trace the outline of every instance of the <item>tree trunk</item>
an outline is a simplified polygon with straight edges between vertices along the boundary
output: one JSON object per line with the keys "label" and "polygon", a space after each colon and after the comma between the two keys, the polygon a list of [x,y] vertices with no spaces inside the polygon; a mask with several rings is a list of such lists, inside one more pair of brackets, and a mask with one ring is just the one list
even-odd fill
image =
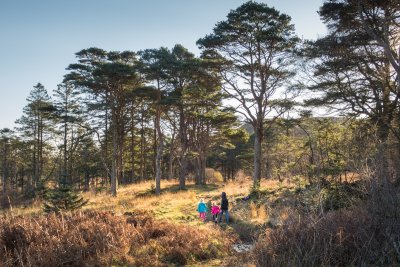
{"label": "tree trunk", "polygon": [[262,148],[263,132],[263,128],[262,121],[258,122],[254,128],[255,133],[254,150],[254,162],[253,183],[253,188],[257,190],[260,186],[261,174],[261,170],[262,158],[261,160],[262,154]]}
{"label": "tree trunk", "polygon": [[135,126],[134,119],[134,107],[132,102],[131,113],[131,142],[130,147],[131,165],[130,183],[134,182],[135,178],[135,173],[134,169],[135,165],[134,161],[135,159],[135,150],[134,152],[135,145],[134,126]]}
{"label": "tree trunk", "polygon": [[155,163],[155,173],[156,173],[155,177],[156,185],[155,192],[158,196],[160,193],[161,188],[160,187],[162,171],[161,167],[163,150],[163,135],[161,129],[160,123],[161,117],[161,107],[160,109],[161,94],[160,90],[158,90],[157,95],[157,99],[156,116],[155,120],[156,136],[159,137],[154,139],[156,140],[158,139],[156,152]]}
{"label": "tree trunk", "polygon": [[39,158],[38,160],[39,142],[39,118],[37,114],[36,118],[36,122],[34,128],[34,136],[35,134],[34,141],[33,160],[33,171],[32,188],[35,189],[36,189],[38,178],[38,166]]}
{"label": "tree trunk", "polygon": [[60,184],[65,185],[67,181],[68,177],[67,170],[67,134],[68,130],[67,119],[67,113],[64,119],[64,127],[63,146],[63,163],[61,179]]}
{"label": "tree trunk", "polygon": [[174,178],[174,170],[173,166],[174,158],[174,151],[175,133],[175,127],[174,127],[171,139],[171,145],[169,153],[168,169],[169,173],[168,178],[170,180]]}
{"label": "tree trunk", "polygon": [[[156,170],[157,166],[156,160],[157,162],[157,152],[158,146],[157,139],[158,131],[157,133],[156,120],[157,114],[156,114],[154,118],[153,137],[153,141],[152,148],[153,152],[152,163],[152,176],[155,177],[156,175]],[[157,113],[157,111],[155,112]]]}
{"label": "tree trunk", "polygon": [[144,145],[145,141],[144,132],[144,109],[142,105],[141,120],[141,135],[140,152],[140,180],[143,181],[144,179],[144,163],[145,165],[144,158]]}
{"label": "tree trunk", "polygon": [[200,185],[201,183],[201,166],[200,157],[196,157],[198,158],[195,158],[194,162],[195,172],[195,183],[196,185]]}
{"label": "tree trunk", "polygon": [[38,179],[40,180],[41,176],[42,178],[44,162],[43,159],[43,136],[44,126],[43,119],[41,116],[40,123],[40,141],[39,158],[39,166]]}
{"label": "tree trunk", "polygon": [[200,180],[201,184],[205,185],[207,183],[206,178],[206,173],[205,175],[206,171],[205,172],[206,168],[206,157],[205,155],[201,155],[200,160]]}
{"label": "tree trunk", "polygon": [[180,113],[179,130],[181,149],[180,156],[181,166],[180,164],[179,183],[179,189],[182,190],[186,189],[186,175],[188,162],[187,161],[187,148],[188,148],[186,132],[186,125],[183,107],[181,105],[179,108]]}
{"label": "tree trunk", "polygon": [[85,146],[84,153],[85,168],[84,172],[85,176],[85,180],[84,183],[85,183],[84,187],[84,191],[89,191],[90,183],[90,176],[89,169],[87,165],[88,161],[89,163],[88,154],[88,148],[89,147]]}
{"label": "tree trunk", "polygon": [[106,185],[109,180],[111,183],[111,177],[109,177],[110,174],[108,170],[109,170],[109,165],[108,148],[108,144],[109,140],[108,136],[109,126],[109,107],[108,109],[109,103],[109,98],[108,91],[106,91],[105,98],[106,107],[105,110],[105,138],[104,144],[105,154],[104,152],[105,158],[105,163],[106,167],[105,176],[105,180],[103,180],[104,185],[105,183]]}
{"label": "tree trunk", "polygon": [[124,120],[122,104],[118,102],[118,106],[114,112],[113,121],[113,159],[115,171],[114,176],[115,177],[111,187],[113,196],[117,196],[118,183],[122,182],[123,176],[122,178],[123,172],[123,159],[124,137],[125,129],[124,124]]}
{"label": "tree trunk", "polygon": [[120,122],[119,126],[118,139],[118,162],[117,171],[118,169],[117,176],[117,182],[124,182],[124,167],[123,163],[124,155],[124,131],[123,122]]}
{"label": "tree trunk", "polygon": [[395,174],[395,177],[394,177],[396,185],[400,185],[400,143],[398,139],[397,140],[395,147],[396,148],[395,150],[393,162]]}
{"label": "tree trunk", "polygon": [[[112,161],[111,180],[111,195],[114,197],[118,196],[117,195],[117,169],[118,159],[117,155],[118,151],[117,132],[116,125],[117,124],[113,123],[112,128],[112,132],[113,152]],[[113,118],[113,122],[116,122],[115,118]]]}
{"label": "tree trunk", "polygon": [[161,166],[163,146],[163,141],[161,135],[161,133],[159,133],[158,143],[157,147],[156,162],[156,193],[157,195],[160,194],[160,187],[162,171]]}

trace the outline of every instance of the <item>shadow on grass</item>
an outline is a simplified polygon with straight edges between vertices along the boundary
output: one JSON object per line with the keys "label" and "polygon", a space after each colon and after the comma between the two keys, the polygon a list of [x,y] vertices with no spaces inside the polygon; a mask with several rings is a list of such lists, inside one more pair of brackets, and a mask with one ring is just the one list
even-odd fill
{"label": "shadow on grass", "polygon": [[242,220],[239,219],[234,216],[230,216],[230,221],[228,224],[223,220],[226,218],[223,218],[222,223],[218,223],[219,226],[225,231],[232,232],[232,233],[237,235],[240,240],[241,241],[245,243],[251,243],[255,241],[258,237],[260,233],[262,228],[258,225],[252,223],[248,221]]}

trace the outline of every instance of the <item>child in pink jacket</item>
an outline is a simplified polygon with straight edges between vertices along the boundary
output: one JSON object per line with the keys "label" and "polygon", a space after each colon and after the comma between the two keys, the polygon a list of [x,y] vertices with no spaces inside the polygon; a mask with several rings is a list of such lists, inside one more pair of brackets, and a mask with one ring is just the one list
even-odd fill
{"label": "child in pink jacket", "polygon": [[213,200],[211,209],[212,217],[214,222],[217,223],[218,215],[220,212],[220,208],[217,204],[216,206],[216,202],[214,201]]}

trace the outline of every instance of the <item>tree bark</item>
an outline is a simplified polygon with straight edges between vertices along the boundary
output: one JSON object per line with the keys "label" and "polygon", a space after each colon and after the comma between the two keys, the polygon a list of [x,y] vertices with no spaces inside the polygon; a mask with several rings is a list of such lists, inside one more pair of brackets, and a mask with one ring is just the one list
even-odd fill
{"label": "tree bark", "polygon": [[196,185],[200,185],[201,183],[201,166],[200,157],[196,157],[198,158],[195,158],[194,162],[195,172],[195,183]]}
{"label": "tree bark", "polygon": [[40,135],[39,158],[39,166],[38,177],[39,181],[42,176],[44,163],[43,158],[43,134],[44,128],[43,117],[41,117],[40,120]]}
{"label": "tree bark", "polygon": [[161,92],[158,88],[157,95],[156,117],[155,119],[156,137],[157,135],[156,141],[157,145],[155,161],[155,177],[156,185],[155,192],[158,196],[159,195],[161,190],[160,186],[161,180],[162,171],[161,166],[162,161],[163,145],[163,136],[160,123],[161,117],[161,110],[160,106],[161,96]]}
{"label": "tree bark", "polygon": [[180,115],[179,113],[180,118],[179,125],[180,145],[181,145],[180,160],[181,161],[179,177],[179,189],[182,190],[186,189],[186,175],[188,162],[187,161],[187,148],[188,150],[186,124],[185,120],[184,111],[182,106],[180,106],[179,109]]}
{"label": "tree bark", "polygon": [[131,159],[130,157],[131,163],[131,164],[130,183],[134,182],[135,178],[135,173],[134,169],[135,165],[135,150],[134,152],[135,146],[135,139],[134,130],[135,126],[134,119],[134,104],[132,101],[131,112],[131,130],[130,149],[130,153]]}
{"label": "tree bark", "polygon": [[[112,163],[111,176],[111,195],[114,197],[118,196],[117,195],[117,176],[118,170],[117,171],[118,157],[117,155],[118,153],[117,129],[116,120],[114,114],[113,115],[112,135],[113,149]],[[114,110],[113,113],[115,112]]]}
{"label": "tree bark", "polygon": [[[64,127],[63,146],[63,164],[62,171],[61,184],[65,185],[67,181],[68,177],[66,176],[68,175],[67,172],[67,144],[68,126],[67,122],[68,110],[68,106],[66,102],[65,104],[66,114],[65,113],[64,123]],[[65,101],[67,102],[67,100]]]}
{"label": "tree bark", "polygon": [[200,158],[200,183],[204,185],[207,183],[206,178],[205,169],[206,171],[206,157],[205,155],[201,155]]}
{"label": "tree bark", "polygon": [[262,119],[261,122],[259,121],[255,124],[254,129],[255,133],[254,148],[254,162],[253,183],[253,188],[257,190],[260,186],[261,174],[262,158],[262,146],[263,134],[263,130]]}
{"label": "tree bark", "polygon": [[141,114],[141,134],[140,151],[140,180],[143,181],[144,179],[144,163],[145,165],[144,158],[144,145],[145,141],[144,130],[144,109],[142,105]]}
{"label": "tree bark", "polygon": [[105,134],[104,138],[105,138],[104,144],[105,154],[104,152],[105,158],[105,162],[106,168],[105,175],[104,184],[107,184],[109,181],[111,185],[111,179],[109,171],[109,164],[108,147],[109,137],[108,139],[109,123],[109,96],[108,89],[105,94],[105,101],[106,105],[105,110]]}
{"label": "tree bark", "polygon": [[168,167],[169,172],[168,179],[170,180],[174,178],[174,168],[173,164],[174,160],[174,151],[175,133],[175,127],[173,127],[173,130],[171,138],[171,144],[169,154]]}
{"label": "tree bark", "polygon": [[88,154],[88,147],[86,146],[84,150],[85,169],[84,172],[85,177],[84,180],[85,184],[84,187],[84,191],[89,191],[90,187],[90,174],[88,166],[86,165],[89,161]]}

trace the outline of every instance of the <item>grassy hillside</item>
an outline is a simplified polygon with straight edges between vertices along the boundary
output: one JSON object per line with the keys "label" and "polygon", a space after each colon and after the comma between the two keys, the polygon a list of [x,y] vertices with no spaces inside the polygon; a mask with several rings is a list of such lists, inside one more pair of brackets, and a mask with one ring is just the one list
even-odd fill
{"label": "grassy hillside", "polygon": [[[100,264],[123,266],[128,265],[135,266],[174,265],[187,264],[197,266],[219,266],[233,257],[232,244],[255,239],[258,227],[266,217],[265,210],[262,211],[251,202],[240,200],[249,194],[251,181],[222,184],[213,184],[202,186],[189,184],[186,191],[178,191],[177,181],[163,182],[161,196],[155,196],[150,182],[120,188],[118,197],[112,197],[106,192],[93,191],[82,195],[90,201],[82,211],[62,216],[43,214],[41,201],[19,206],[12,203],[12,209],[2,211],[1,220],[2,229],[0,244],[7,249],[0,253],[6,260],[4,266],[21,265],[52,265],[63,264],[75,266],[85,264],[89,266]],[[227,193],[230,202],[231,222],[228,226],[224,223],[218,226],[211,222],[204,223],[199,220],[196,210],[199,199],[203,198],[209,205],[212,200],[219,201],[223,190]],[[265,182],[261,185],[266,189],[276,187],[277,183]]]}
{"label": "grassy hillside", "polygon": [[[294,265],[311,266],[333,266],[363,263],[382,264],[391,262],[398,257],[395,237],[399,235],[396,213],[399,209],[389,203],[382,209],[370,205],[363,184],[358,181],[340,184],[332,183],[309,185],[301,179],[289,181],[263,180],[259,191],[251,192],[251,180],[242,179],[241,181],[201,186],[189,184],[186,191],[179,191],[176,181],[163,182],[161,196],[154,196],[152,183],[143,183],[119,188],[118,197],[113,198],[106,192],[93,191],[83,194],[89,201],[82,211],[60,216],[43,214],[39,200],[31,205],[15,206],[1,214],[0,246],[6,248],[0,251],[0,258],[6,259],[2,265],[37,266],[61,265],[76,266],[174,266],[178,265],[201,266],[276,266]],[[226,192],[230,203],[230,223],[215,224],[210,221],[204,223],[199,220],[196,209],[199,199],[203,198],[207,204],[215,200],[219,203],[221,192]],[[233,249],[235,244],[247,244],[256,248],[246,252],[238,252]]]}

